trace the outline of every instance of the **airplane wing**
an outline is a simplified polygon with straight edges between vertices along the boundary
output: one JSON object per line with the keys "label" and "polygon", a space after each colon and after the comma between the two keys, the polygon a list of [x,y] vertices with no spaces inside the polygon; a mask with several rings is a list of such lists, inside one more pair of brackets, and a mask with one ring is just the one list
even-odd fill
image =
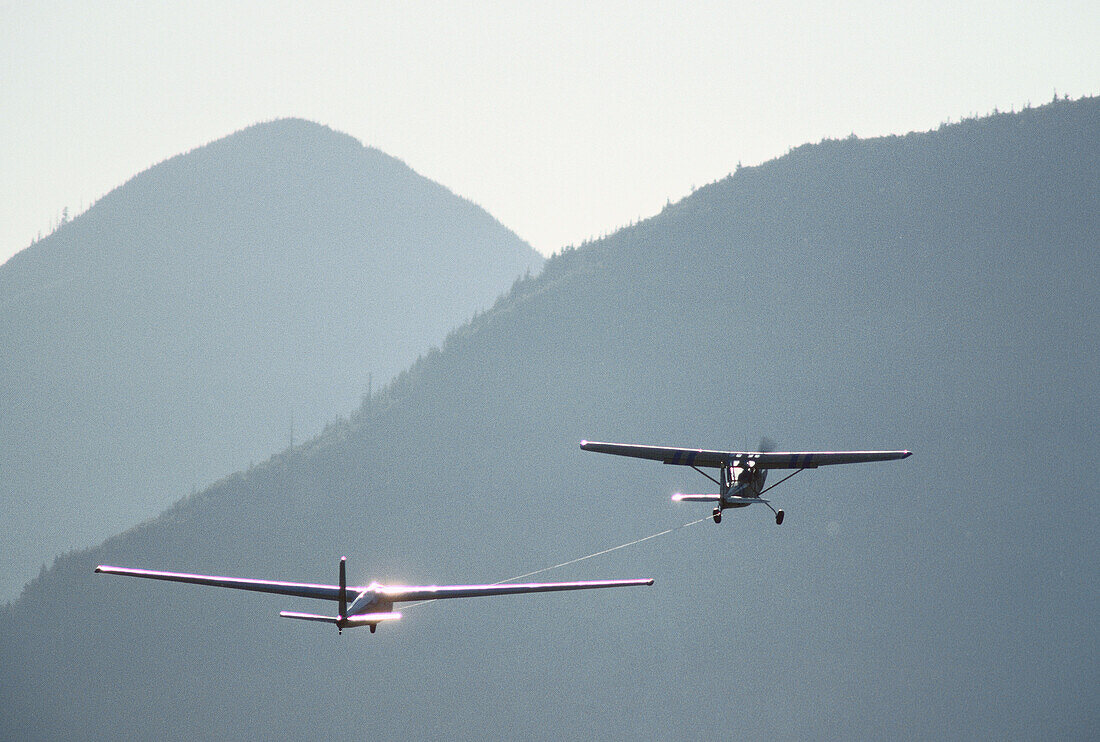
{"label": "airplane wing", "polygon": [[566,582],[506,584],[430,586],[376,586],[376,591],[393,602],[519,594],[630,586],[652,585],[655,581],[651,578],[641,579],[601,580]]}
{"label": "airplane wing", "polygon": [[666,464],[711,468],[717,468],[751,461],[758,468],[786,468],[791,469],[814,468],[827,465],[882,461],[906,458],[911,455],[911,451],[843,451],[821,452],[754,452],[724,451],[581,441],[580,446],[582,450],[661,461]]}
{"label": "airplane wing", "polygon": [[[653,585],[653,579],[639,579],[513,584],[425,586],[398,586],[372,585],[368,587],[348,586],[346,599],[350,601],[367,589],[371,589],[393,602],[516,594],[643,585]],[[96,573],[111,574],[222,587],[292,596],[339,601],[340,586],[179,573],[117,567],[101,565],[94,569]]]}

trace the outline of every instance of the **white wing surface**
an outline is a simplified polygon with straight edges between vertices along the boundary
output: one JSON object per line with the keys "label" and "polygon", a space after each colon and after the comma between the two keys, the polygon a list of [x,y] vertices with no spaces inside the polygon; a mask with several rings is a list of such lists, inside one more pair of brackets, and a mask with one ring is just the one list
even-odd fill
{"label": "white wing surface", "polygon": [[[216,576],[137,569],[101,565],[94,569],[96,573],[111,574],[221,587],[291,596],[339,601],[340,586]],[[353,599],[366,588],[347,586],[347,600]]]}
{"label": "white wing surface", "polygon": [[[391,586],[374,583],[368,586],[347,586],[345,599],[350,602],[365,591],[370,591],[390,602],[415,601],[431,599],[459,598],[647,585],[653,585],[653,578],[638,579],[510,584],[423,586]],[[94,569],[96,573],[111,574],[230,588],[292,596],[340,601],[340,586],[204,575],[126,568],[101,565]]]}
{"label": "white wing surface", "polygon": [[758,469],[792,469],[815,468],[828,465],[883,461],[907,458],[912,452],[907,450],[885,451],[755,452],[751,451],[724,451],[583,441],[579,444],[582,450],[660,461],[666,464],[711,468],[742,465],[751,462]]}
{"label": "white wing surface", "polygon": [[565,582],[504,584],[429,586],[378,586],[374,588],[379,594],[394,602],[435,599],[491,596],[617,587],[652,585],[654,581],[652,578],[640,579],[604,580]]}

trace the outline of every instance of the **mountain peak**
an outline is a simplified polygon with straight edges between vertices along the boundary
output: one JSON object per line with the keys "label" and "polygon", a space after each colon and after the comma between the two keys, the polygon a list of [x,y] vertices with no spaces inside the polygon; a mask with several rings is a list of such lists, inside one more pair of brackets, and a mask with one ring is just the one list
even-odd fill
{"label": "mountain peak", "polygon": [[216,149],[236,147],[258,150],[270,157],[298,148],[307,149],[323,148],[335,150],[345,155],[358,150],[367,150],[381,154],[379,150],[366,147],[358,140],[349,134],[335,130],[326,125],[300,118],[280,118],[248,126],[191,151],[196,152],[212,147]]}
{"label": "mountain peak", "polygon": [[291,413],[301,436],[354,409],[371,377],[381,384],[445,337],[451,328],[494,301],[517,277],[542,265],[541,256],[483,210],[352,137],[303,119],[282,119],[252,126],[152,167],[118,187],[77,218],[0,266],[0,441],[0,501],[8,508],[0,522],[0,594],[13,592],[44,561],[148,517],[189,489],[276,451]]}

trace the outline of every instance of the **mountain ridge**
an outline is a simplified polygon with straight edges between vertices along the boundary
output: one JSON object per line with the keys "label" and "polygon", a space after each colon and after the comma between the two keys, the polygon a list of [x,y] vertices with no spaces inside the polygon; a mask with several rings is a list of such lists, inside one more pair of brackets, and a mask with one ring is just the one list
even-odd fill
{"label": "mountain ridge", "polygon": [[[27,674],[3,679],[0,691],[26,737],[59,733],[298,736],[340,732],[330,708],[358,708],[363,732],[475,736],[712,738],[736,728],[748,737],[1085,736],[1095,724],[1097,575],[1089,569],[1100,510],[1081,462],[1095,446],[1100,394],[1095,376],[1098,195],[1076,189],[1100,176],[1096,147],[1100,100],[1037,110],[1038,134],[978,122],[958,152],[934,132],[892,172],[901,143],[854,140],[782,168],[743,170],[650,220],[559,256],[424,356],[354,414],[312,441],[217,483],[152,522],[59,562],[0,618],[0,661]],[[340,554],[349,555],[350,577],[410,582],[494,581],[667,530],[669,535],[572,566],[552,578],[655,576],[653,589],[577,599],[475,601],[408,611],[400,625],[342,639],[276,619],[286,601],[91,576],[96,561],[139,567],[329,582]],[[668,503],[669,493],[701,481],[678,469],[581,453],[580,438],[715,448],[752,447],[763,432],[787,448],[909,448],[911,460],[809,472],[773,493],[789,514],[781,528],[750,507],[714,525],[679,526],[706,513]],[[154,697],[141,708],[114,708],[109,701],[152,684]],[[1033,150],[1046,153],[1024,178],[1015,164]],[[61,598],[80,604],[81,620],[50,609]],[[46,716],[42,698],[71,698],[68,707]],[[367,667],[386,682],[353,682]],[[860,158],[833,158],[842,147],[858,149]],[[111,679],[106,688],[88,682],[89,673]]]}

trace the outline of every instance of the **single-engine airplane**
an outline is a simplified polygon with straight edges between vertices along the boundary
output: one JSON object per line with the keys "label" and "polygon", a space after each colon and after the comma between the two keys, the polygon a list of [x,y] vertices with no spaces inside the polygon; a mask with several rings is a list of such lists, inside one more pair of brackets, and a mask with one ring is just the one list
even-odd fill
{"label": "single-engine airplane", "polygon": [[214,586],[300,597],[338,601],[338,615],[332,616],[286,611],[279,612],[282,617],[335,624],[341,634],[344,628],[368,626],[373,634],[379,623],[400,619],[402,614],[393,610],[394,603],[443,599],[646,585],[653,585],[653,578],[514,584],[418,586],[384,585],[374,582],[366,586],[348,586],[346,579],[346,557],[342,557],[339,564],[339,585],[328,585],[252,579],[135,569],[99,565],[94,572]]}
{"label": "single-engine airplane", "polygon": [[[673,501],[707,502],[716,503],[713,512],[713,521],[720,524],[723,509],[746,507],[751,504],[765,504],[775,515],[776,525],[782,524],[785,511],[775,509],[763,494],[804,470],[827,465],[882,461],[906,458],[911,455],[912,451],[842,451],[824,452],[722,451],[582,441],[579,446],[584,450],[660,461],[665,464],[689,466],[713,481],[719,488],[718,494],[673,494]],[[764,483],[769,469],[794,469],[793,473],[765,488]],[[704,472],[703,468],[715,468],[719,470],[719,479],[715,478]]]}

